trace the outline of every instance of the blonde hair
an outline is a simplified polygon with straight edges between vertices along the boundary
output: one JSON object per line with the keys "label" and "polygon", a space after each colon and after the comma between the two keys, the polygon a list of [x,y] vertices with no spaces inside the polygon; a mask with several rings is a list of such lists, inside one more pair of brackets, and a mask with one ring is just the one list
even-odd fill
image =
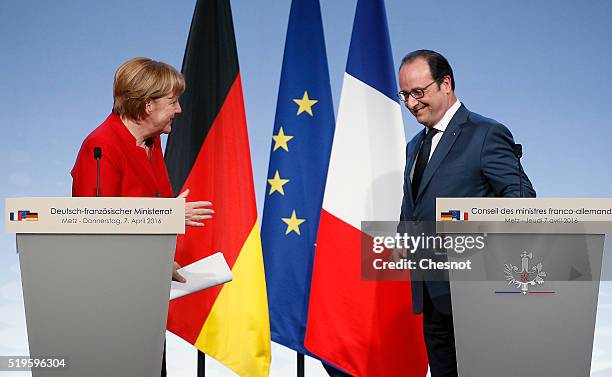
{"label": "blonde hair", "polygon": [[183,77],[178,71],[168,64],[143,57],[136,57],[122,64],[117,70],[114,77],[113,92],[114,101],[113,108],[113,113],[119,116],[125,116],[132,119],[141,119],[145,114],[145,108],[148,101],[164,97],[170,94],[174,96],[179,96],[185,91],[185,82]]}

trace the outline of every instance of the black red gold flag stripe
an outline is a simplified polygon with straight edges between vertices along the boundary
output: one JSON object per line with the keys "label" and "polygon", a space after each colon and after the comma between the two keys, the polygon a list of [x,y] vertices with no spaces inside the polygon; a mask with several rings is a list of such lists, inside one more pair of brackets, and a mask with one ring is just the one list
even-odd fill
{"label": "black red gold flag stripe", "polygon": [[228,0],[199,0],[195,8],[182,68],[186,83],[186,90],[180,100],[183,112],[175,121],[167,145],[165,159],[175,194],[190,188],[189,200],[210,200],[215,210],[215,216],[201,228],[188,227],[185,236],[178,236],[175,260],[182,265],[187,265],[219,251],[223,253],[232,271],[233,281],[222,286],[212,288],[172,301],[169,308],[168,329],[242,376],[268,376],[270,361],[270,333],[263,264],[246,121],[231,9]]}

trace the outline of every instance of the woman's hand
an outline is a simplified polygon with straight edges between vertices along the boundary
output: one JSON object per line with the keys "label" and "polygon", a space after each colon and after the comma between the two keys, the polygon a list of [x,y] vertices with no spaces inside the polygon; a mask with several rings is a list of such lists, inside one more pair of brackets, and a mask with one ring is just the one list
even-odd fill
{"label": "woman's hand", "polygon": [[[193,202],[185,202],[185,225],[190,226],[202,227],[204,224],[202,221],[210,219],[215,212],[214,210],[206,207],[210,207],[213,203],[206,201],[197,201]],[[187,198],[191,190],[187,189],[176,198]]]}
{"label": "woman's hand", "polygon": [[181,266],[176,262],[174,262],[172,274],[172,280],[175,281],[183,283],[186,283],[186,280],[177,270],[181,268]]}

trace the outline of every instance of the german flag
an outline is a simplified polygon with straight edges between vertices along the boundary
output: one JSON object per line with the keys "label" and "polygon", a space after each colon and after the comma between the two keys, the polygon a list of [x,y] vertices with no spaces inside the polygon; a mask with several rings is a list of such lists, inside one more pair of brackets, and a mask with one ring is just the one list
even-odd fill
{"label": "german flag", "polygon": [[188,227],[185,236],[178,236],[175,260],[182,265],[187,265],[219,251],[223,253],[233,273],[233,281],[222,286],[212,288],[172,301],[169,306],[168,329],[210,356],[216,359],[241,376],[268,376],[270,361],[270,331],[261,244],[258,223],[249,146],[242,90],[231,10],[229,0],[199,0],[196,5],[183,62],[182,71],[186,81],[186,90],[180,100],[183,112],[174,122],[173,130],[168,139],[165,158],[175,194],[190,188],[189,201],[206,200],[213,202],[215,216],[201,228]]}

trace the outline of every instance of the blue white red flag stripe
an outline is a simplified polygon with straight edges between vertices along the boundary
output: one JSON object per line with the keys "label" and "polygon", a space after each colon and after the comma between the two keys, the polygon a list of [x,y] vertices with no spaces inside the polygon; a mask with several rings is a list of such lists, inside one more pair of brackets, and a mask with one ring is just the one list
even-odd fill
{"label": "blue white red flag stripe", "polygon": [[388,281],[364,281],[361,276],[361,242],[364,235],[360,229],[362,221],[393,221],[399,218],[402,196],[405,139],[400,106],[395,97],[397,89],[383,0],[358,0],[346,72],[344,78],[318,235],[312,279],[309,313],[305,344],[308,350],[354,376],[426,376],[427,364],[422,333],[422,317],[412,314],[410,282]]}

